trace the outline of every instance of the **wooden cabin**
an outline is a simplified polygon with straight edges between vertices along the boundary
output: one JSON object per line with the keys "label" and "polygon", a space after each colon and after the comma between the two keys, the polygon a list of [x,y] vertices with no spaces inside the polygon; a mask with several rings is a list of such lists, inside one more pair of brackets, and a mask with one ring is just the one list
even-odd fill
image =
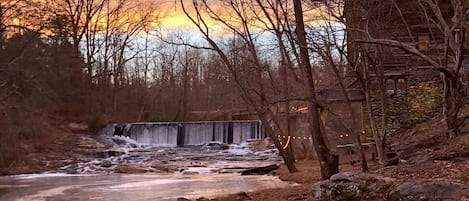
{"label": "wooden cabin", "polygon": [[[385,90],[388,96],[389,112],[392,117],[388,125],[390,132],[395,133],[410,127],[443,111],[442,106],[443,82],[439,71],[422,59],[399,48],[358,42],[371,38],[376,39],[391,39],[416,48],[423,54],[436,61],[441,65],[450,67],[455,66],[453,59],[455,54],[450,51],[445,51],[447,46],[446,42],[448,39],[440,27],[435,13],[425,1],[395,0],[390,1],[372,0],[345,0],[344,12],[346,20],[347,48],[354,66],[360,66],[368,72],[370,76],[368,81],[370,86],[379,89],[378,80],[381,66],[383,70]],[[457,27],[452,27],[454,11],[450,0],[437,0],[437,9],[441,14],[442,18],[451,28],[451,37],[458,41],[461,37],[461,29]],[[465,81],[469,80],[469,54],[464,54],[461,72]],[[416,101],[422,104],[429,104],[428,111],[417,111],[427,114],[417,115],[413,111],[417,106]],[[426,96],[424,89],[426,86],[430,86],[434,92],[433,97],[427,97],[421,100],[415,100],[416,97]],[[464,6],[469,10],[469,1],[465,1]]]}
{"label": "wooden cabin", "polygon": [[[424,79],[439,79],[439,72],[434,69],[431,65],[419,58],[399,48],[362,44],[353,42],[370,37],[377,39],[393,39],[407,44],[416,48],[424,54],[441,63],[445,63],[445,38],[443,33],[438,26],[436,17],[430,7],[422,1],[396,0],[391,1],[371,0],[346,0],[345,7],[348,47],[350,54],[355,61],[363,64],[369,66],[370,72],[374,72],[375,65],[382,65],[384,68],[385,83],[389,94],[405,92],[408,86],[413,82]],[[438,7],[444,19],[450,24],[453,13],[451,2],[450,0],[438,0]],[[468,60],[465,58],[464,65],[465,75],[469,75]],[[458,30],[456,27],[453,32],[455,38],[458,34]]]}

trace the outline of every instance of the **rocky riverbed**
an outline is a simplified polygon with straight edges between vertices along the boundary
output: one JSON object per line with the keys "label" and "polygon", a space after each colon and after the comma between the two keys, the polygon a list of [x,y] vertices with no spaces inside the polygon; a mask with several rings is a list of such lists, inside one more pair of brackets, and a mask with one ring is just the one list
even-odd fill
{"label": "rocky riverbed", "polygon": [[117,173],[173,173],[178,172],[184,174],[198,174],[201,172],[230,173],[234,173],[251,168],[264,166],[281,163],[281,159],[278,154],[277,150],[273,148],[270,144],[263,141],[256,141],[239,144],[241,145],[233,144],[229,145],[218,142],[212,142],[202,145],[182,148],[166,147],[143,146],[125,137],[110,137],[107,141],[108,146],[99,145],[100,143],[91,139],[81,139],[82,143],[81,147],[88,150],[92,147],[95,147],[90,155],[95,155],[87,160],[82,160],[62,167],[57,170],[50,171],[49,173],[88,174]]}

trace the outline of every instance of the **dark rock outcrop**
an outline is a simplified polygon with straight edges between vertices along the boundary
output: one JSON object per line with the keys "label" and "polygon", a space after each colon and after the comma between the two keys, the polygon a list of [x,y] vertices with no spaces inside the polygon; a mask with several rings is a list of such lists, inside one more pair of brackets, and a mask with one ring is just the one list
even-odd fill
{"label": "dark rock outcrop", "polygon": [[386,200],[391,201],[459,201],[469,197],[469,192],[467,187],[462,184],[449,181],[425,181],[397,182],[395,179],[372,174],[343,172],[332,176],[329,180],[321,181],[313,185],[311,191],[314,201],[328,201],[332,200],[336,201],[357,200],[380,201]]}
{"label": "dark rock outcrop", "polygon": [[318,201],[334,200],[337,201],[360,200],[379,201],[385,198],[383,195],[393,185],[394,179],[371,174],[359,173],[355,173],[346,172],[342,173],[339,173],[331,177],[330,180],[321,181],[313,185],[312,190],[313,200]]}
{"label": "dark rock outcrop", "polygon": [[238,193],[235,195],[234,200],[239,201],[248,201],[252,200],[248,195],[246,192],[241,192],[239,193]]}
{"label": "dark rock outcrop", "polygon": [[447,181],[433,181],[419,182],[414,181],[410,182],[405,182],[397,185],[390,193],[388,199],[390,201],[417,201],[426,200],[431,201],[435,200],[442,201],[457,201],[461,200],[466,195],[469,199],[469,193],[467,187],[461,184],[451,182]]}
{"label": "dark rock outcrop", "polygon": [[241,172],[241,175],[264,175],[270,173],[270,172],[278,169],[279,167],[278,165],[272,164],[274,165],[270,165],[262,167],[258,167],[245,170]]}
{"label": "dark rock outcrop", "polygon": [[229,145],[228,144],[216,141],[211,141],[213,142],[209,142],[203,145],[202,148],[204,150],[224,150],[229,149]]}
{"label": "dark rock outcrop", "polygon": [[113,166],[112,162],[108,160],[103,160],[100,165],[101,167],[108,168],[112,166]]}
{"label": "dark rock outcrop", "polygon": [[135,174],[144,173],[148,171],[144,169],[139,167],[134,167],[127,165],[118,165],[120,166],[116,167],[114,171],[117,173]]}

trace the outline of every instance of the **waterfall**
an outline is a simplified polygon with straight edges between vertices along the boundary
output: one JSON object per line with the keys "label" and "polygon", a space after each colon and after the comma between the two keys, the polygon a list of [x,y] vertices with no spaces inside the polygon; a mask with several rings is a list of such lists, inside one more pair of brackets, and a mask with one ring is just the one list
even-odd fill
{"label": "waterfall", "polygon": [[177,147],[178,124],[162,123],[136,123],[134,124],[130,124],[130,138],[143,145],[151,145],[167,147]]}
{"label": "waterfall", "polygon": [[260,121],[252,120],[254,121],[221,121],[187,122],[151,122],[141,123],[119,124],[112,124],[107,126],[102,132],[109,136],[116,135],[128,137],[143,145],[147,145],[167,147],[171,147],[191,145],[201,145],[213,141],[217,141],[225,143],[234,143],[238,144],[246,141],[250,139],[261,139],[265,137],[264,131],[261,125]]}
{"label": "waterfall", "polygon": [[213,141],[213,124],[209,123],[189,123],[185,124],[185,133],[184,133],[186,141],[185,140],[185,145],[201,145],[207,142]]}

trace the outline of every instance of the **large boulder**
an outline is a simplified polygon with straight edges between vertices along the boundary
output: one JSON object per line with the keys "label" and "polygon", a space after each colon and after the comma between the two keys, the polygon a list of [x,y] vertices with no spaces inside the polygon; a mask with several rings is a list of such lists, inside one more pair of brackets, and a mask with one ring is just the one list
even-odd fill
{"label": "large boulder", "polygon": [[100,164],[101,167],[108,168],[114,165],[113,164],[111,161],[107,160],[103,160]]}
{"label": "large boulder", "polygon": [[345,172],[334,175],[328,180],[321,181],[313,185],[312,190],[313,200],[318,201],[327,201],[331,200],[340,201],[359,200],[378,201],[384,200],[386,192],[394,183],[395,179],[380,176],[372,174],[358,173]]}
{"label": "large boulder", "polygon": [[344,172],[334,175],[328,180],[321,181],[313,185],[311,191],[314,201],[328,201],[332,200],[336,201],[357,200],[380,201],[384,200],[393,201],[460,201],[469,198],[469,192],[467,187],[462,184],[450,181],[417,181],[397,182],[395,179],[372,174]]}
{"label": "large boulder", "polygon": [[213,142],[208,142],[203,145],[202,148],[204,150],[224,150],[229,149],[229,145],[226,144],[222,142],[216,141],[211,141]]}
{"label": "large boulder", "polygon": [[430,201],[458,201],[463,200],[464,196],[469,201],[469,195],[467,187],[461,184],[448,181],[411,181],[398,184],[390,193],[388,199],[390,201],[423,201],[421,200]]}

